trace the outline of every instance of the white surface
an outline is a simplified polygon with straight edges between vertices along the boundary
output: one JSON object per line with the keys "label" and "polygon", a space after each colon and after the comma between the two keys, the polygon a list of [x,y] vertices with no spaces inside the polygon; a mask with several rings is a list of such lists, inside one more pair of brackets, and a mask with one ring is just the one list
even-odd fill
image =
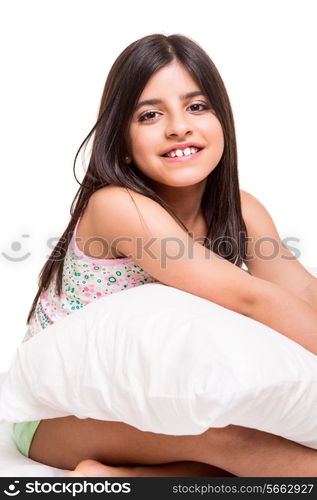
{"label": "white surface", "polygon": [[281,436],[317,449],[317,357],[298,344],[261,323],[201,298],[177,289],[159,284],[148,284],[102,298],[49,327],[19,347],[3,385],[0,397],[0,419],[16,422],[73,415],[79,418],[89,418],[124,422],[144,431],[177,435],[199,434],[211,427],[223,427],[231,424],[255,428]]}
{"label": "white surface", "polygon": [[[18,343],[22,341],[27,314],[37,290],[38,275],[50,251],[46,240],[62,235],[68,221],[70,205],[79,187],[72,172],[73,161],[78,147],[94,125],[104,83],[111,65],[123,49],[135,40],[151,33],[181,33],[192,38],[203,47],[214,61],[225,83],[232,105],[236,128],[241,188],[258,197],[272,215],[282,238],[293,237],[301,239],[290,243],[301,251],[300,261],[313,266],[316,261],[317,236],[315,217],[317,212],[316,181],[317,169],[316,160],[317,66],[315,62],[317,41],[316,0],[232,0],[160,1],[153,16],[146,0],[131,1],[79,0],[56,1],[14,0],[0,3],[0,43],[5,48],[1,56],[0,129],[1,133],[2,191],[0,199],[1,227],[1,251],[13,257],[31,254],[25,261],[9,262],[0,252],[0,270],[3,286],[0,291],[2,333],[0,340],[0,370],[5,371]],[[82,180],[83,170],[80,157],[75,171]],[[21,244],[20,251],[13,250],[11,246],[15,241]]]}
{"label": "white surface", "polygon": [[[67,471],[48,466],[34,461],[22,455],[16,447],[12,437],[12,424],[8,423],[0,423],[0,477],[63,477]],[[5,375],[4,373],[0,373],[0,391],[1,389],[2,382]]]}

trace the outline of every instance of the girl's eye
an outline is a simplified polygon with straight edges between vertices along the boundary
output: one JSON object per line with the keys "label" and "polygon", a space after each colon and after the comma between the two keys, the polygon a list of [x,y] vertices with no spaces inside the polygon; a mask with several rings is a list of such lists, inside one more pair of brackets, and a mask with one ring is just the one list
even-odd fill
{"label": "girl's eye", "polygon": [[[197,106],[201,106],[205,109],[209,109],[208,108],[205,104],[199,103],[194,103],[196,104],[193,104],[189,107]],[[199,111],[201,110],[197,110],[195,111]]]}
{"label": "girl's eye", "polygon": [[[150,115],[154,115],[159,113],[158,112],[152,111],[150,111],[141,116],[138,120],[140,122],[147,121],[151,121],[155,118],[154,117],[146,118]],[[189,107],[191,108],[195,106],[202,106],[204,110],[205,109],[208,109],[208,106],[205,104],[200,103],[197,103],[193,104]],[[193,111],[201,111],[201,109],[197,109]]]}
{"label": "girl's eye", "polygon": [[152,112],[148,112],[141,116],[141,117],[137,120],[141,122],[144,121],[148,121],[154,119],[152,118],[147,119],[146,117],[149,117],[147,116],[157,114],[157,112],[151,111]]}

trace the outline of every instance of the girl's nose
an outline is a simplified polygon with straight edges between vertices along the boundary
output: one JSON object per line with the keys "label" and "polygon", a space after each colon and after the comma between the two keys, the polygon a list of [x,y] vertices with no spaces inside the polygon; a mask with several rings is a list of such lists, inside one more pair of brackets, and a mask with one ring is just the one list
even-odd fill
{"label": "girl's nose", "polygon": [[192,126],[189,120],[182,114],[178,114],[178,115],[171,116],[167,121],[166,128],[166,135],[168,136],[172,135],[183,136],[187,134],[188,132],[192,132]]}

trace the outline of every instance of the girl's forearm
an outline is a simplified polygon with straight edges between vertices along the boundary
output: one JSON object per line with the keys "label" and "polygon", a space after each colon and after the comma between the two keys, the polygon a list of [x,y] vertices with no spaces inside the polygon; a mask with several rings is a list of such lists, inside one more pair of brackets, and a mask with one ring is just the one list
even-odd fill
{"label": "girl's forearm", "polygon": [[258,278],[254,288],[256,288],[253,302],[249,312],[248,316],[264,324],[295,341],[311,352],[317,355],[317,310],[305,301],[292,294],[278,285]]}

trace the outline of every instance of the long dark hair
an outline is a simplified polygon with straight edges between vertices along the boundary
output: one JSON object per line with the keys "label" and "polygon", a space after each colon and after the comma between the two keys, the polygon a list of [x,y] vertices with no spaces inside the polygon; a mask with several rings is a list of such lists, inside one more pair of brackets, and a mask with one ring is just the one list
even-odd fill
{"label": "long dark hair", "polygon": [[187,231],[186,227],[170,207],[150,186],[147,178],[134,163],[128,165],[125,161],[125,155],[130,154],[128,135],[129,125],[137,102],[150,77],[161,68],[175,60],[184,66],[207,96],[222,126],[224,137],[224,150],[221,159],[216,167],[208,176],[204,193],[202,198],[201,207],[208,226],[208,230],[204,244],[214,252],[241,267],[246,257],[246,249],[245,245],[247,233],[241,210],[237,162],[237,153],[234,123],[230,102],[223,82],[217,69],[207,54],[196,42],[185,36],[178,34],[167,36],[160,34],[151,34],[132,43],[118,56],[110,70],[104,88],[96,123],[80,146],[75,157],[73,167],[76,180],[75,167],[77,158],[83,146],[87,147],[89,140],[93,137],[90,159],[86,173],[71,205],[69,223],[40,273],[38,283],[39,287],[27,319],[28,325],[32,316],[41,293],[47,289],[52,279],[56,279],[56,294],[60,295],[62,288],[63,265],[66,252],[77,222],[87,205],[90,196],[97,190],[110,184],[124,187],[148,197],[161,204]]}

